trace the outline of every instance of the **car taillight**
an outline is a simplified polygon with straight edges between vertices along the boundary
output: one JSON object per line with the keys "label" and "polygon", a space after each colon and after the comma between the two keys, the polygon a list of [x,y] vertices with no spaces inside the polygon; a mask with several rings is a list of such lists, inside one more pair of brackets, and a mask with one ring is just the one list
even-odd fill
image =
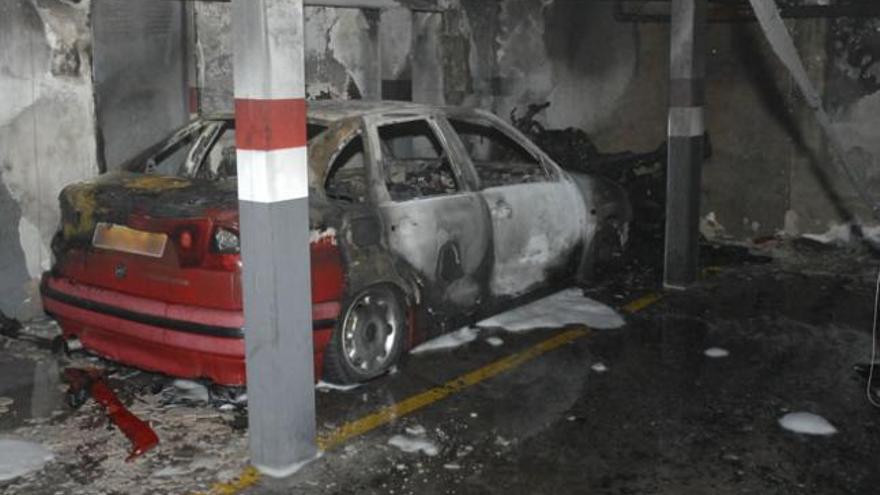
{"label": "car taillight", "polygon": [[236,254],[240,252],[239,234],[227,228],[219,227],[214,231],[213,242],[213,248],[214,252],[222,254]]}
{"label": "car taillight", "polygon": [[193,240],[192,235],[189,231],[185,230],[179,234],[179,243],[182,249],[188,250],[192,248]]}
{"label": "car taillight", "polygon": [[178,255],[181,265],[186,267],[198,265],[201,260],[201,254],[198,248],[199,242],[199,233],[194,226],[183,226],[174,230],[173,237],[177,246]]}
{"label": "car taillight", "polygon": [[240,269],[240,258],[239,254],[240,250],[239,234],[234,230],[230,228],[217,226],[213,233],[211,243],[211,248],[203,260],[202,266],[206,268],[232,272]]}

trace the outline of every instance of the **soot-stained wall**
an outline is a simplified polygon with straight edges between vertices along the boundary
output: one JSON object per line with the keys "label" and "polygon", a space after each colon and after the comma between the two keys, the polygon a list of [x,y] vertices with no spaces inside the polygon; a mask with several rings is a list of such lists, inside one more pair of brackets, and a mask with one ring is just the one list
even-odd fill
{"label": "soot-stained wall", "polygon": [[89,0],[5,0],[0,3],[0,139],[0,310],[23,319],[39,314],[38,276],[51,265],[49,242],[59,223],[57,195],[66,184],[97,174],[93,97],[92,92],[89,14]]}
{"label": "soot-stained wall", "polygon": [[[829,56],[827,62],[826,105],[843,141],[849,161],[856,176],[875,197],[880,199],[880,19],[873,18],[855,19],[842,18],[829,21],[826,42]],[[835,173],[831,178],[837,186],[838,195],[827,194],[816,196],[811,188],[806,187],[798,197],[799,203],[804,204],[802,217],[817,219],[826,224],[846,220],[875,223],[868,208],[856,198],[856,194],[850,185],[841,179],[841,174]],[[829,210],[835,214],[829,215]]]}
{"label": "soot-stained wall", "polygon": [[103,160],[108,170],[114,170],[144,149],[162,139],[184,124],[189,118],[186,101],[185,67],[184,3],[179,1],[93,0],[92,21],[94,28],[94,75],[98,122],[103,140]]}
{"label": "soot-stained wall", "polygon": [[[396,53],[400,51],[401,44],[382,44],[390,51],[384,56],[380,56],[380,12],[357,9],[307,6],[305,10],[306,66],[306,90],[310,98],[356,99],[365,98],[379,99],[381,95],[382,73],[383,66],[393,65]],[[231,41],[231,5],[227,3],[200,2],[195,4],[197,39],[196,52],[200,61],[198,75],[201,98],[201,111],[206,114],[227,114],[233,111],[232,46]],[[395,28],[400,20],[392,13],[384,25],[386,38],[400,36],[401,30]]]}
{"label": "soot-stained wall", "polygon": [[[0,3],[0,157],[0,311],[24,319],[40,314],[39,276],[52,265],[50,243],[59,223],[58,195],[63,186],[93,177],[102,171],[102,155],[111,170],[123,160],[162,138],[186,120],[182,1],[145,2],[138,0],[5,0]],[[100,106],[96,111],[96,91]]]}
{"label": "soot-stained wall", "polygon": [[[662,143],[666,133],[669,24],[621,22],[615,17],[614,2],[580,2],[545,0],[446,0],[436,2],[443,13],[393,9],[377,14],[355,9],[307,8],[306,15],[307,88],[310,98],[376,98],[375,82],[381,79],[385,97],[407,96],[422,102],[483,107],[508,119],[514,108],[522,111],[530,104],[548,101],[552,104],[538,119],[548,128],[578,127],[586,131],[602,151],[650,151]],[[823,230],[829,220],[820,199],[826,183],[816,178],[825,164],[824,147],[808,112],[804,112],[783,68],[776,60],[755,23],[711,24],[708,40],[708,125],[715,154],[704,168],[703,197],[704,215],[712,215],[733,237],[744,238],[771,234],[785,228]],[[231,112],[232,98],[228,4],[199,4],[199,49],[202,59],[203,106]],[[792,21],[799,48],[809,55],[807,64],[819,83],[823,83],[827,62],[825,21]],[[798,216],[808,221],[791,222]],[[378,51],[374,34],[378,28]]]}

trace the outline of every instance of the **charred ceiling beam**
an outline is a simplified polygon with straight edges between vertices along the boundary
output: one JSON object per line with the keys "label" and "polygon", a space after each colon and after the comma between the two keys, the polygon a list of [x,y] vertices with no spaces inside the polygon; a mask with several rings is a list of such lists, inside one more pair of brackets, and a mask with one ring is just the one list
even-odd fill
{"label": "charred ceiling beam", "polygon": [[[828,0],[826,5],[802,0],[777,0],[777,4],[780,15],[784,18],[827,18],[850,17],[880,17],[880,2],[873,0]],[[670,22],[670,0],[615,0],[615,16],[618,21],[625,22],[666,23]],[[707,16],[708,22],[722,23],[729,22],[754,22],[756,18],[748,0],[709,0]]]}

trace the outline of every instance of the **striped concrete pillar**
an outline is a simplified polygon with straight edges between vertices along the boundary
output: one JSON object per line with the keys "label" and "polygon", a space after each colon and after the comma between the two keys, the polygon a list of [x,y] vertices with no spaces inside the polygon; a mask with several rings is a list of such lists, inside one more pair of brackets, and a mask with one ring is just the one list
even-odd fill
{"label": "striped concrete pillar", "polygon": [[198,76],[198,68],[199,64],[197,46],[197,39],[196,12],[197,4],[194,2],[184,2],[185,16],[185,21],[184,25],[186,45],[186,59],[185,57],[187,86],[186,103],[190,119],[190,121],[199,115],[200,101],[200,96]]}
{"label": "striped concrete pillar", "polygon": [[303,0],[233,0],[233,38],[237,163],[243,269],[242,282],[244,301],[246,357],[249,417],[249,438],[252,464],[264,473],[278,478],[292,474],[301,464],[316,455],[309,240],[309,223],[303,47]]}
{"label": "striped concrete pillar", "polygon": [[696,281],[698,276],[700,192],[705,126],[704,122],[705,88],[705,60],[706,0],[672,0],[670,37],[671,43],[668,138],[667,191],[664,286],[668,288],[684,288]]}
{"label": "striped concrete pillar", "polygon": [[186,33],[186,105],[190,120],[199,116],[199,85],[198,76],[199,61],[196,36],[196,2],[187,2],[182,5],[185,10],[185,15],[183,28]]}

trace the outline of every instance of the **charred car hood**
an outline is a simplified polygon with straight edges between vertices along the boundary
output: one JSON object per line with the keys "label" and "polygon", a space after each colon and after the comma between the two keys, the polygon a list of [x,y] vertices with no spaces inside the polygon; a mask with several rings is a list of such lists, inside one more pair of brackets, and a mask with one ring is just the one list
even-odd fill
{"label": "charred car hood", "polygon": [[237,183],[233,180],[211,181],[191,180],[175,177],[148,175],[123,172],[116,172],[103,175],[93,180],[67,186],[60,194],[62,230],[64,238],[69,241],[82,237],[89,238],[97,222],[108,222],[125,224],[133,214],[158,218],[187,218],[224,216],[237,211]]}

